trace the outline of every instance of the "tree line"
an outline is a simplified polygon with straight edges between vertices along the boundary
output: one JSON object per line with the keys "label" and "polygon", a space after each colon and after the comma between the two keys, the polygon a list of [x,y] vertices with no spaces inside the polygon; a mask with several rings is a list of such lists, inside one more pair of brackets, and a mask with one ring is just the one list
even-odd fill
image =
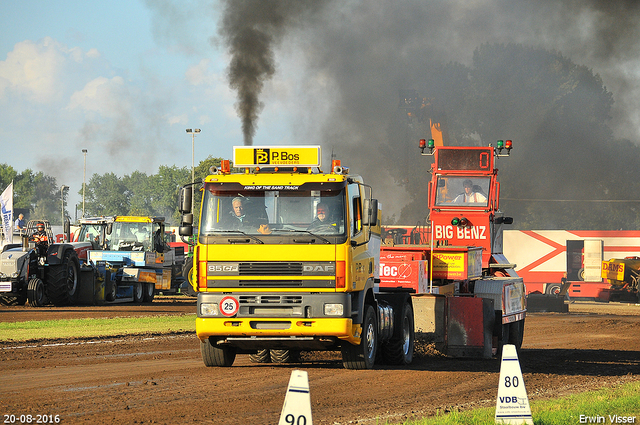
{"label": "tree line", "polygon": [[[161,165],[155,175],[136,171],[121,177],[111,172],[102,175],[93,174],[85,185],[84,217],[124,215],[143,216],[165,216],[167,225],[179,226],[180,216],[178,211],[179,193],[180,187],[191,182],[191,168]],[[82,205],[67,205],[68,191],[62,191],[55,178],[46,174],[27,169],[19,173],[9,164],[0,164],[0,187],[4,190],[13,180],[14,186],[14,216],[24,213],[26,219],[46,219],[53,225],[60,225],[62,220],[62,203],[64,198],[65,206],[65,214],[73,224],[77,212],[79,219],[82,215]],[[195,181],[201,180],[208,175],[211,166],[220,166],[221,158],[208,157],[194,168]],[[199,201],[196,196],[196,204],[195,208],[199,208]],[[82,189],[77,193],[82,195]]]}

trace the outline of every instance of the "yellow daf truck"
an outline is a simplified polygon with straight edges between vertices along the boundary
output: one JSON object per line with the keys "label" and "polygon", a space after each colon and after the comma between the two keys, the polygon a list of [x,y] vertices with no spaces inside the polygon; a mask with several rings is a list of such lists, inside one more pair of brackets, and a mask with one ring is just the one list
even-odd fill
{"label": "yellow daf truck", "polygon": [[[233,167],[240,172],[232,172],[229,160],[223,161],[202,183],[202,200],[194,259],[194,290],[198,293],[196,331],[201,343],[201,355],[206,366],[232,366],[237,354],[257,354],[265,350],[284,350],[291,352],[318,350],[341,350],[344,367],[351,369],[371,369],[377,360],[392,364],[408,364],[412,361],[414,338],[413,310],[410,292],[379,287],[380,211],[371,189],[360,176],[352,174],[336,160],[332,161],[330,172],[321,171],[321,150],[319,146],[234,147]],[[181,190],[180,210],[182,214],[181,236],[193,235],[192,184]]]}

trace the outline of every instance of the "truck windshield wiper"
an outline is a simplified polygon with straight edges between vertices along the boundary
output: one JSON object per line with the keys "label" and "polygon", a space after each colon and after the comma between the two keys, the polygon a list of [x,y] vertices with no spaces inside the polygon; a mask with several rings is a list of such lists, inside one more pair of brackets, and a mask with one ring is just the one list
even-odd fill
{"label": "truck windshield wiper", "polygon": [[[212,232],[217,233],[236,233],[241,234],[250,238],[260,244],[264,244],[264,242],[258,238],[252,235],[246,233],[240,230],[215,230]],[[235,240],[229,239],[230,244],[231,243],[239,243],[244,241],[239,240]]]}
{"label": "truck windshield wiper", "polygon": [[323,242],[327,243],[331,243],[330,241],[323,237],[319,235],[313,233],[307,230],[287,229],[275,229],[272,231],[276,232],[280,232],[301,233],[305,233],[318,238],[322,240]]}

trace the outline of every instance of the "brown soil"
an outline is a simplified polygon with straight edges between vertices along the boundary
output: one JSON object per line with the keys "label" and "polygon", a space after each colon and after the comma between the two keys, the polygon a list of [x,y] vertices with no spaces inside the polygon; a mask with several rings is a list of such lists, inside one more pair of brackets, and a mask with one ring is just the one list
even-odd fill
{"label": "brown soil", "polygon": [[[0,414],[12,415],[32,415],[34,424],[38,415],[59,415],[62,424],[161,423],[277,424],[291,371],[299,368],[308,371],[314,424],[356,424],[399,423],[408,418],[418,418],[456,409],[461,410],[495,406],[500,364],[499,360],[466,360],[445,358],[423,343],[417,349],[416,358],[410,367],[381,367],[368,371],[344,370],[338,353],[304,353],[302,364],[251,364],[247,355],[239,355],[231,368],[205,368],[201,360],[198,339],[192,334],[167,335],[143,335],[93,340],[34,341],[24,343],[0,343]],[[592,303],[572,303],[568,314],[536,313],[528,315],[520,364],[530,400],[548,399],[602,387],[609,387],[640,379],[640,305]],[[12,307],[0,309],[0,322],[75,317],[102,317],[194,313],[195,300],[176,298],[158,300],[143,306],[125,305],[97,307],[47,308]]]}

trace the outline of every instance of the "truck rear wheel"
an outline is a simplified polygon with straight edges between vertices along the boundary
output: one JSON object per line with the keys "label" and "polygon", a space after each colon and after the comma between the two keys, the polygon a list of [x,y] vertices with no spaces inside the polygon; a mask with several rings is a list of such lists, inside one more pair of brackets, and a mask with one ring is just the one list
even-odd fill
{"label": "truck rear wheel", "polygon": [[201,343],[201,353],[204,364],[208,367],[216,366],[223,367],[231,367],[235,359],[236,355],[236,351],[235,347],[225,346],[213,346],[208,338],[207,340]]}
{"label": "truck rear wheel", "polygon": [[250,361],[256,363],[267,363],[271,362],[271,358],[270,351],[269,349],[268,349],[257,350],[259,351],[255,354],[251,354],[250,357]]}
{"label": "truck rear wheel", "polygon": [[44,284],[41,279],[37,278],[33,278],[28,282],[27,296],[29,303],[32,307],[40,307],[45,305],[48,301],[46,296]]}
{"label": "truck rear wheel", "polygon": [[395,365],[407,365],[411,363],[413,356],[415,332],[414,331],[414,319],[412,306],[408,303],[404,303],[399,319],[396,323],[400,324],[400,328],[395,331],[393,338],[381,346],[381,353],[385,363]]}
{"label": "truck rear wheel", "polygon": [[373,368],[377,351],[378,339],[378,332],[376,318],[373,306],[367,304],[365,307],[362,329],[361,341],[359,345],[353,345],[347,342],[344,342],[341,349],[342,353],[343,364],[346,369],[352,369],[356,370],[369,369]]}
{"label": "truck rear wheel", "polygon": [[46,294],[49,300],[56,306],[61,306],[73,304],[77,298],[78,290],[78,277],[79,263],[75,251],[69,249],[63,254],[63,258],[61,264],[49,266],[46,275]]}

